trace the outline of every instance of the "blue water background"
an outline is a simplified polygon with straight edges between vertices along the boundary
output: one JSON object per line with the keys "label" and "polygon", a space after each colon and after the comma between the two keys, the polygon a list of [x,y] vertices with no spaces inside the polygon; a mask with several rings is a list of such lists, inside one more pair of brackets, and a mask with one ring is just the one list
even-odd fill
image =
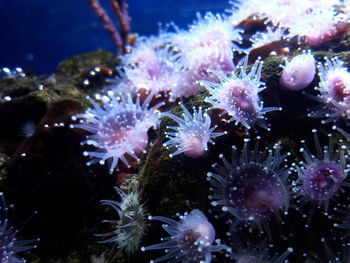
{"label": "blue water background", "polygon": [[[97,17],[88,3],[88,0],[65,0],[61,1],[45,0],[0,0],[0,31],[1,35],[0,46],[0,67],[6,66],[11,68],[19,66],[27,70],[33,70],[36,74],[48,73],[52,72],[60,61],[74,55],[98,49],[108,50],[114,52],[115,48],[109,34],[105,30],[102,23]],[[132,19],[132,30],[142,35],[158,34],[158,22],[165,24],[172,21],[184,29],[195,19],[197,10],[202,13],[210,10],[215,13],[221,13],[230,8],[227,0],[129,0],[129,12]],[[100,0],[101,4],[109,11],[110,16],[114,18],[110,7],[109,0]]]}

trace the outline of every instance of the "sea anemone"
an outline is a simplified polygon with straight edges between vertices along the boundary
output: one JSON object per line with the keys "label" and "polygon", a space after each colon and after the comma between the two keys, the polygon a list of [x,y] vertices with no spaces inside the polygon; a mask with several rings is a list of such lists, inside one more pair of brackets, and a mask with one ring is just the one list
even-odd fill
{"label": "sea anemone", "polygon": [[230,11],[232,15],[230,19],[233,26],[239,26],[242,21],[249,18],[259,19],[266,24],[286,30],[285,38],[289,39],[296,37],[299,41],[303,40],[311,46],[318,46],[333,39],[340,32],[345,31],[347,21],[346,6],[341,0],[306,0],[302,2],[295,0],[271,0],[267,1],[253,0],[247,0],[243,1],[230,1],[234,8]]}
{"label": "sea anemone", "polygon": [[301,90],[305,88],[311,83],[314,78],[316,71],[315,60],[313,56],[310,52],[304,52],[304,53],[296,56],[289,61],[287,59],[285,67],[283,65],[283,71],[280,80],[280,85],[286,89],[290,90],[297,91]]}
{"label": "sea anemone", "polygon": [[25,263],[26,260],[18,256],[17,253],[25,251],[32,249],[37,247],[34,245],[30,244],[39,240],[38,239],[24,240],[17,240],[16,236],[18,232],[18,230],[11,226],[10,227],[8,216],[8,208],[5,201],[4,194],[0,192],[1,211],[0,228],[0,263]]}
{"label": "sea anemone", "polygon": [[[230,18],[232,23],[235,25],[239,24],[241,21],[250,17],[265,19],[266,24],[270,23],[274,26],[285,27],[292,26],[300,20],[301,26],[305,15],[309,14],[311,12],[317,12],[321,10],[328,10],[334,8],[334,5],[341,4],[341,1],[337,0],[321,0],[317,1],[313,0],[306,0],[301,3],[299,0],[272,0],[263,2],[259,0],[246,0],[244,1],[229,1],[233,6],[233,10],[229,11],[233,14]],[[318,27],[313,30],[317,32]],[[298,29],[302,31],[302,28]]]}
{"label": "sea anemone", "polygon": [[218,15],[214,15],[208,12],[204,17],[197,15],[197,22],[190,27],[189,31],[177,30],[177,33],[171,35],[170,40],[172,47],[176,52],[176,62],[178,66],[184,73],[184,81],[183,85],[179,85],[172,88],[172,97],[187,97],[197,94],[201,87],[198,81],[205,80],[217,82],[219,80],[216,75],[210,72],[214,70],[229,72],[234,69],[233,58],[233,50],[241,50],[233,42],[240,42],[242,38],[240,34],[241,31],[233,28],[227,20]]}
{"label": "sea anemone", "polygon": [[[333,39],[341,28],[343,27],[343,23],[345,22],[344,15],[337,11],[334,6],[327,6],[329,7],[317,8],[313,8],[310,12],[310,10],[302,12],[297,19],[289,21],[282,26],[288,27],[290,37],[294,36],[298,36],[299,38],[304,37],[306,42],[311,46],[318,46]],[[289,13],[295,13],[294,11]]]}
{"label": "sea anemone", "polygon": [[174,54],[167,46],[165,33],[161,33],[158,37],[142,38],[139,40],[136,46],[132,48],[131,52],[122,57],[122,65],[118,68],[123,78],[116,87],[116,90],[126,93],[127,92],[150,92],[154,94],[158,94],[162,92],[166,95],[170,91],[178,86],[182,85],[182,73],[175,67]]}
{"label": "sea anemone", "polygon": [[303,146],[300,151],[303,155],[305,162],[303,161],[298,164],[294,163],[299,178],[295,183],[294,191],[297,193],[297,197],[303,202],[311,202],[312,206],[311,212],[317,207],[325,206],[323,207],[327,213],[330,199],[334,197],[343,186],[349,186],[349,184],[344,181],[348,175],[350,166],[347,162],[346,147],[342,145],[342,141],[340,141],[338,146],[331,141],[331,134],[329,134],[329,145],[322,148],[319,141],[315,130],[313,130],[316,155],[313,154],[308,148],[304,140],[303,142],[302,140]]}
{"label": "sea anemone", "polygon": [[225,245],[220,244],[220,240],[216,240],[217,245],[213,245],[215,237],[215,232],[214,228],[203,213],[200,210],[196,209],[187,214],[186,212],[183,216],[180,216],[180,221],[178,222],[169,218],[158,216],[150,216],[150,220],[158,220],[164,222],[162,226],[166,232],[170,234],[170,236],[162,239],[163,243],[140,248],[142,251],[158,249],[164,249],[167,253],[166,255],[160,258],[149,261],[153,263],[172,259],[168,262],[181,262],[185,263],[190,262],[196,262],[207,263],[211,262],[212,257],[211,253],[225,249],[229,252],[232,250]]}
{"label": "sea anemone", "polygon": [[222,115],[227,113],[230,117],[229,122],[234,121],[236,125],[241,124],[247,129],[250,129],[255,123],[264,128],[268,129],[268,126],[265,121],[265,113],[276,110],[280,110],[280,108],[272,107],[263,108],[263,103],[259,98],[258,93],[265,89],[264,83],[260,81],[262,67],[263,63],[259,60],[256,60],[250,72],[247,74],[248,59],[247,55],[240,63],[241,66],[240,73],[232,72],[231,76],[227,76],[220,72],[212,72],[219,77],[221,83],[217,83],[206,81],[201,81],[201,84],[208,89],[212,96],[206,98],[205,101],[212,104],[212,108],[218,108],[223,110]]}
{"label": "sea anemone", "polygon": [[86,163],[89,165],[99,162],[102,166],[108,158],[109,170],[111,174],[116,167],[119,159],[127,166],[130,167],[126,154],[130,155],[134,159],[139,160],[136,153],[144,151],[148,141],[148,137],[147,132],[149,128],[157,126],[160,119],[160,113],[156,110],[163,104],[158,104],[154,107],[148,108],[150,102],[154,94],[149,95],[141,105],[138,93],[135,103],[130,94],[116,97],[111,91],[107,96],[102,97],[104,101],[103,107],[99,106],[97,102],[89,98],[90,102],[95,107],[89,109],[84,113],[73,116],[72,119],[75,120],[79,119],[79,124],[70,125],[74,128],[80,128],[91,133],[82,144],[87,144],[96,147],[98,151],[83,151],[84,156],[89,156],[94,158]]}
{"label": "sea anemone", "polygon": [[201,156],[204,152],[208,150],[208,142],[215,144],[212,139],[222,135],[226,134],[226,132],[214,132],[216,126],[210,128],[211,124],[211,120],[210,116],[206,113],[203,114],[201,106],[198,111],[193,107],[193,116],[181,103],[181,106],[184,112],[183,115],[184,119],[182,119],[177,116],[173,114],[167,113],[164,115],[176,121],[179,126],[167,126],[168,130],[169,129],[175,130],[171,132],[166,132],[166,137],[170,139],[162,145],[166,146],[164,147],[170,148],[175,146],[178,149],[175,152],[170,154],[170,158],[183,152],[187,156],[193,157],[197,157]]}
{"label": "sea anemone", "polygon": [[121,199],[120,201],[106,200],[101,201],[102,204],[107,205],[111,207],[117,212],[119,220],[104,220],[103,222],[114,224],[113,225],[115,229],[111,232],[104,234],[98,234],[95,236],[104,237],[108,237],[108,239],[100,242],[101,243],[113,243],[116,245],[117,249],[121,251],[124,250],[128,253],[132,253],[139,248],[140,242],[146,231],[147,226],[146,221],[147,213],[140,199],[140,192],[136,190],[126,193],[117,187],[113,187]]}
{"label": "sea anemone", "polygon": [[191,64],[191,59],[197,59],[190,53],[200,48],[213,48],[217,57],[217,61],[225,62],[232,66],[233,50],[240,50],[238,46],[234,42],[240,43],[242,39],[241,30],[233,29],[228,20],[219,15],[214,15],[209,12],[203,18],[197,13],[197,21],[192,25],[190,27],[189,31],[185,32],[182,31],[181,34],[173,35],[171,42],[172,42],[176,49],[182,53],[179,53],[180,62],[184,68],[188,68]]}
{"label": "sea anemone", "polygon": [[199,90],[203,87],[199,84],[201,80],[213,81],[214,82],[219,82],[219,78],[211,71],[217,71],[230,72],[234,69],[233,58],[233,54],[230,49],[231,55],[227,58],[222,58],[218,57],[218,51],[216,47],[199,47],[194,50],[190,51],[185,55],[187,62],[187,68],[182,70],[183,82],[179,85],[173,86],[171,90],[171,97],[174,98],[183,97],[187,97],[198,94]]}
{"label": "sea anemone", "polygon": [[326,62],[318,65],[320,80],[319,86],[315,89],[321,93],[319,95],[313,98],[318,101],[323,102],[323,104],[309,113],[309,116],[315,117],[328,118],[322,122],[325,123],[338,120],[340,117],[344,117],[346,119],[350,119],[350,73],[346,70],[348,69],[342,65],[345,63],[336,57],[331,59],[325,57]]}
{"label": "sea anemone", "polygon": [[279,146],[275,145],[274,150],[265,149],[264,151],[258,151],[258,142],[252,151],[248,149],[248,139],[246,139],[240,157],[237,153],[237,149],[234,145],[231,162],[227,161],[223,155],[218,155],[225,166],[220,166],[216,163],[212,165],[216,173],[208,172],[208,180],[211,184],[210,190],[214,193],[208,196],[213,207],[227,215],[233,217],[230,221],[232,231],[241,223],[253,227],[257,226],[261,231],[265,230],[270,236],[268,222],[272,215],[277,214],[282,210],[287,212],[289,205],[289,191],[290,187],[287,183],[288,171],[287,167],[281,167],[281,164],[285,159],[288,154],[284,155],[280,154]]}
{"label": "sea anemone", "polygon": [[276,27],[278,28],[273,28],[270,26],[268,26],[266,32],[262,32],[260,31],[255,34],[249,39],[252,44],[252,48],[251,49],[259,48],[276,41],[279,41],[286,38],[287,36],[287,30],[284,28]]}
{"label": "sea anemone", "polygon": [[288,248],[284,253],[280,254],[275,254],[271,258],[269,249],[265,241],[257,245],[252,244],[251,242],[247,242],[247,244],[243,244],[235,238],[232,246],[234,251],[235,252],[230,254],[230,258],[235,260],[236,263],[284,263],[289,254],[293,252],[293,248]]}

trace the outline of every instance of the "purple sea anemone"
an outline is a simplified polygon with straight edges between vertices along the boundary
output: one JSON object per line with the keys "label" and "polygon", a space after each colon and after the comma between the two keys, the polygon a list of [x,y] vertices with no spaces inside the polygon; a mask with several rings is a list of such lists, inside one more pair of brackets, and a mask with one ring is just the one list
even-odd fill
{"label": "purple sea anemone", "polygon": [[300,150],[302,152],[305,161],[298,164],[293,164],[296,168],[299,177],[297,181],[294,190],[297,194],[297,197],[301,198],[301,201],[310,201],[312,205],[312,210],[316,207],[324,206],[325,211],[327,211],[330,199],[335,196],[342,186],[349,186],[349,184],[344,181],[348,175],[350,166],[347,162],[347,157],[345,151],[347,147],[340,145],[343,143],[340,141],[338,146],[332,142],[330,138],[329,145],[322,148],[316,134],[316,130],[313,130],[314,136],[314,140],[316,151],[316,156],[308,148],[304,141],[302,141],[304,145]]}
{"label": "purple sea anemone", "polygon": [[313,56],[310,52],[304,52],[304,53],[296,56],[289,61],[287,59],[285,67],[284,65],[282,75],[280,79],[280,85],[286,89],[296,91],[301,90],[307,87],[311,83],[314,78],[316,71],[315,60]]}
{"label": "purple sea anemone", "polygon": [[220,72],[213,72],[220,78],[220,83],[216,83],[207,81],[201,81],[201,84],[208,89],[212,96],[206,98],[206,102],[212,104],[212,108],[218,108],[223,110],[222,115],[227,113],[230,117],[229,122],[234,121],[236,125],[241,124],[247,129],[250,129],[255,123],[268,130],[268,126],[265,121],[265,113],[276,110],[280,110],[280,108],[272,107],[263,108],[263,103],[259,98],[258,93],[265,89],[264,83],[260,81],[262,67],[263,65],[260,60],[256,60],[250,72],[247,74],[248,59],[247,55],[240,63],[241,66],[240,73],[232,72],[231,76],[227,76]]}
{"label": "purple sea anemone", "polygon": [[342,65],[345,63],[336,57],[331,59],[325,57],[326,63],[318,65],[320,80],[319,86],[315,89],[321,93],[317,97],[313,97],[314,99],[323,103],[317,108],[309,113],[309,116],[314,117],[327,118],[322,122],[325,123],[338,120],[340,117],[344,117],[346,120],[350,119],[350,73],[346,70],[348,69]]}
{"label": "purple sea anemone", "polygon": [[289,254],[293,252],[293,248],[288,248],[284,253],[280,254],[276,254],[271,257],[269,249],[266,242],[262,242],[258,245],[255,245],[250,242],[244,245],[239,242],[238,240],[234,240],[232,247],[233,247],[234,253],[231,253],[230,256],[231,259],[235,260],[236,263],[284,263]]}
{"label": "purple sea anemone", "polygon": [[287,155],[281,155],[277,144],[273,150],[266,149],[263,151],[258,151],[258,142],[253,150],[248,149],[248,141],[246,138],[241,155],[237,155],[237,149],[233,145],[233,150],[231,162],[227,161],[222,154],[219,156],[225,166],[219,166],[216,162],[213,166],[215,173],[208,172],[207,176],[211,184],[210,190],[214,193],[208,196],[214,208],[218,208],[225,214],[230,214],[233,220],[229,220],[233,229],[242,222],[247,225],[256,226],[261,230],[265,230],[269,235],[268,219],[282,210],[287,212],[289,205],[289,185],[287,184],[288,170],[286,167],[281,167],[281,164],[285,159]]}
{"label": "purple sea anemone", "polygon": [[38,239],[24,240],[17,240],[16,236],[18,232],[18,230],[11,226],[10,227],[8,216],[8,208],[4,196],[2,192],[0,192],[1,211],[0,228],[0,263],[24,263],[27,261],[16,254],[36,247],[35,245],[30,244],[39,240]]}
{"label": "purple sea anemone", "polygon": [[142,251],[158,249],[164,249],[167,253],[166,255],[160,258],[149,261],[152,263],[169,260],[169,262],[181,262],[185,263],[190,262],[196,262],[207,263],[211,262],[212,257],[211,253],[225,249],[230,253],[231,249],[225,245],[220,244],[220,240],[216,240],[217,245],[213,245],[215,237],[215,232],[214,228],[203,213],[200,210],[196,209],[189,214],[185,213],[184,216],[180,216],[180,221],[178,222],[169,218],[158,216],[150,216],[150,220],[158,220],[164,222],[163,227],[170,236],[162,239],[163,243],[140,248]]}
{"label": "purple sea anemone", "polygon": [[110,91],[108,95],[103,97],[104,103],[102,107],[98,105],[98,103],[91,99],[89,99],[94,108],[90,108],[84,113],[73,116],[73,120],[79,119],[79,124],[72,125],[73,128],[80,128],[91,133],[83,143],[97,147],[97,151],[84,151],[84,156],[91,156],[93,159],[87,162],[87,166],[98,162],[102,165],[108,160],[110,174],[116,168],[119,158],[129,168],[129,163],[126,157],[126,153],[135,159],[139,160],[136,153],[143,152],[148,142],[148,137],[147,132],[149,128],[157,126],[160,119],[160,113],[156,110],[163,104],[159,104],[153,107],[148,108],[150,102],[152,98],[152,94],[149,95],[141,105],[139,96],[138,94],[135,103],[130,94],[117,97]]}
{"label": "purple sea anemone", "polygon": [[170,139],[162,145],[166,146],[164,147],[170,148],[175,146],[177,149],[174,153],[170,154],[170,157],[177,155],[183,152],[187,156],[194,157],[198,157],[202,155],[208,148],[208,142],[215,144],[212,139],[222,135],[226,134],[226,132],[214,132],[217,126],[211,127],[211,121],[210,116],[206,113],[202,114],[202,109],[200,106],[198,111],[194,108],[193,116],[181,103],[181,106],[184,112],[183,115],[184,119],[182,119],[173,114],[167,113],[164,115],[170,118],[177,122],[180,126],[170,126],[166,127],[175,131],[170,132],[166,132],[166,137]]}
{"label": "purple sea anemone", "polygon": [[117,192],[121,199],[120,201],[106,200],[102,200],[101,203],[107,205],[111,207],[117,212],[119,219],[117,220],[106,220],[102,221],[113,224],[115,229],[111,232],[104,234],[98,234],[95,236],[103,237],[107,237],[108,239],[99,243],[114,243],[118,250],[124,250],[129,253],[133,253],[137,248],[138,250],[142,237],[143,237],[147,227],[146,220],[146,212],[144,207],[140,199],[140,195],[139,191],[131,191],[127,193],[116,187],[114,187],[115,191]]}

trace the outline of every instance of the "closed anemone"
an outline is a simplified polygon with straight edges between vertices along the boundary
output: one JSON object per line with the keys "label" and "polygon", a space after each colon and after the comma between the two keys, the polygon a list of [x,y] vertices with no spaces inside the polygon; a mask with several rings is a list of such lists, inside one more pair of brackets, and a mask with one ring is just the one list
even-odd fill
{"label": "closed anemone", "polygon": [[142,251],[160,249],[164,249],[167,254],[157,259],[149,261],[152,263],[163,261],[168,261],[173,263],[180,262],[184,263],[191,262],[210,263],[212,258],[211,253],[225,249],[230,253],[231,249],[224,245],[220,244],[220,240],[216,240],[217,245],[213,245],[215,237],[215,232],[214,228],[203,213],[200,210],[196,209],[187,214],[186,212],[183,216],[180,216],[180,221],[178,222],[169,218],[158,216],[154,216],[148,217],[152,220],[156,220],[164,222],[163,226],[164,230],[171,236],[162,239],[162,243],[141,248]]}
{"label": "closed anemone", "polygon": [[160,118],[160,114],[157,109],[163,104],[159,104],[149,108],[149,104],[153,96],[151,93],[141,105],[139,96],[138,94],[135,103],[130,94],[126,95],[116,96],[110,91],[107,96],[102,97],[104,102],[101,107],[96,101],[89,99],[94,108],[90,108],[84,113],[73,116],[73,120],[79,119],[79,124],[72,125],[73,128],[80,128],[91,133],[82,144],[87,144],[96,147],[97,151],[84,151],[83,154],[92,158],[87,164],[99,163],[103,165],[107,159],[108,160],[110,174],[117,166],[119,160],[129,167],[129,163],[127,159],[127,155],[139,161],[137,154],[144,151],[148,142],[148,136],[147,132],[149,128],[158,126]]}
{"label": "closed anemone", "polygon": [[286,89],[294,91],[304,90],[313,80],[316,72],[315,60],[313,56],[310,51],[308,52],[304,52],[294,57],[290,60],[286,60],[286,65],[282,66],[283,70],[280,80],[280,85]]}
{"label": "closed anemone", "polygon": [[210,172],[207,175],[211,185],[212,194],[208,196],[214,208],[222,216],[228,215],[230,219],[228,221],[231,225],[232,231],[241,223],[252,228],[258,227],[260,231],[265,231],[270,235],[269,221],[273,215],[278,215],[280,211],[287,211],[289,206],[290,187],[287,183],[288,175],[288,169],[281,165],[288,154],[281,155],[278,144],[273,150],[267,149],[260,151],[257,142],[253,150],[249,150],[248,141],[246,138],[241,155],[237,154],[237,149],[234,145],[231,161],[230,163],[222,154],[219,156],[223,163],[223,167],[215,163],[213,167],[216,173]]}

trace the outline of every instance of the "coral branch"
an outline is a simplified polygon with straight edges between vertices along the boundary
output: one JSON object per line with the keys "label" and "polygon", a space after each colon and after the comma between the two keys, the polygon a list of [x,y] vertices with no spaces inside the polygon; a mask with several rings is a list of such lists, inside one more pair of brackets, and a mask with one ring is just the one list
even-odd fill
{"label": "coral branch", "polygon": [[125,0],[110,0],[111,5],[116,15],[120,25],[120,28],[122,39],[124,43],[124,47],[128,40],[128,36],[131,31],[130,22],[131,19],[128,14],[127,10],[128,6]]}
{"label": "coral branch", "polygon": [[104,25],[104,27],[110,34],[115,44],[117,47],[119,55],[124,53],[124,44],[121,36],[119,32],[116,28],[113,22],[109,16],[108,15],[105,9],[101,6],[99,1],[97,0],[88,0],[90,4],[99,18],[100,18]]}

